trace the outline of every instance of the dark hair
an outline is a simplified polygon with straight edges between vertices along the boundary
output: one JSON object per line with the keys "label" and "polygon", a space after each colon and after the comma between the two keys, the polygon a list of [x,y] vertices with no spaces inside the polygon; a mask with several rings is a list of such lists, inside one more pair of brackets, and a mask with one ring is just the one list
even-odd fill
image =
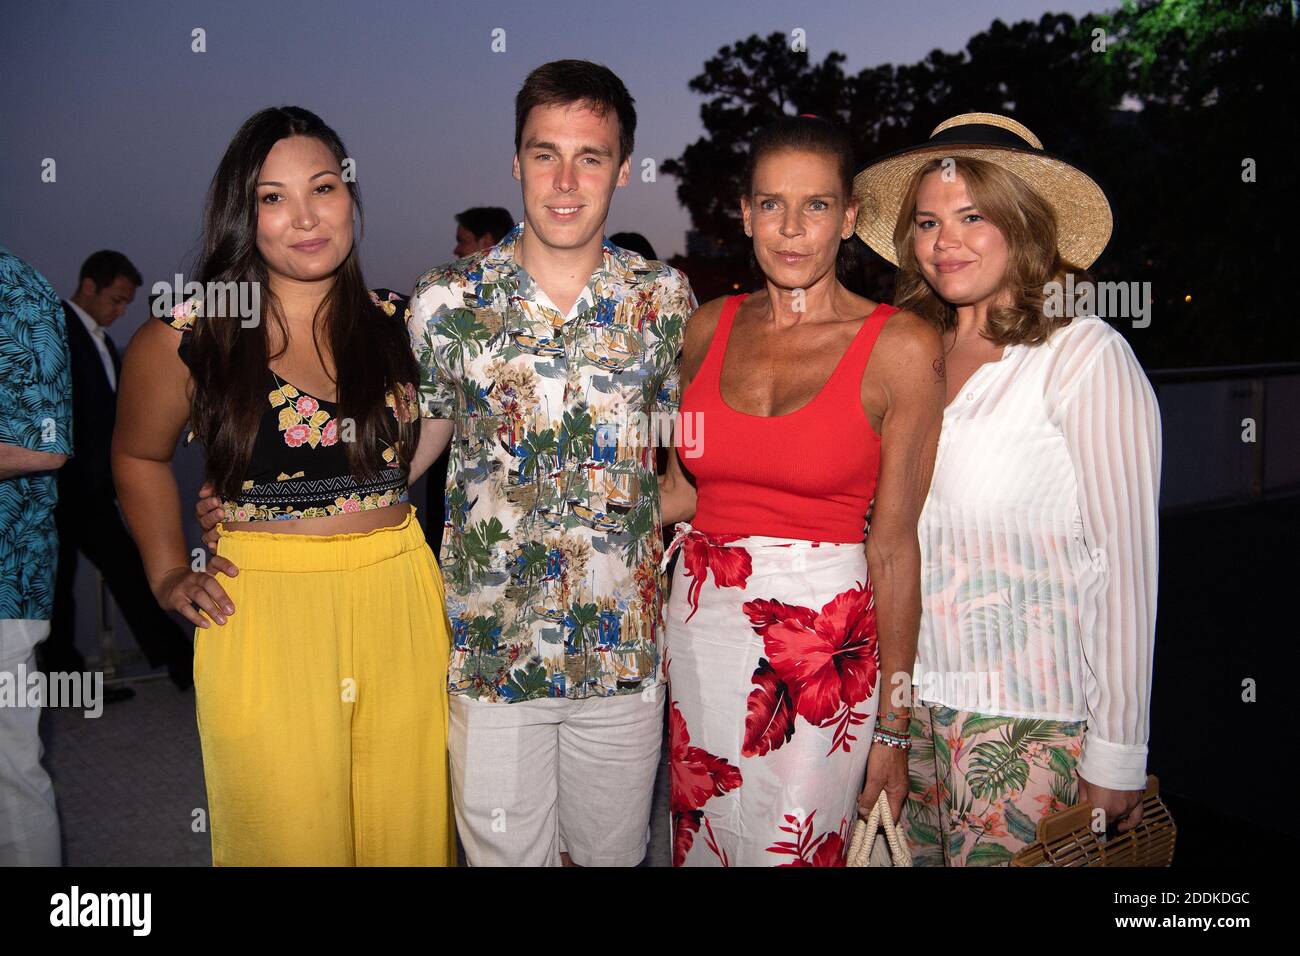
{"label": "dark hair", "polygon": [[82,264],[79,276],[78,285],[88,277],[92,280],[97,291],[109,286],[120,276],[125,276],[134,286],[140,286],[144,283],[141,274],[124,254],[111,250],[100,250],[89,256]]}
{"label": "dark hair", "polygon": [[[766,155],[789,150],[818,153],[830,156],[835,162],[844,200],[849,201],[854,198],[853,183],[856,162],[850,137],[841,127],[823,118],[806,114],[798,116],[785,116],[758,130],[751,139],[743,180],[748,194],[753,194],[753,180],[759,161]],[[853,267],[856,259],[854,239],[850,238],[841,242],[837,257],[837,274],[842,277]]]}
{"label": "dark hair", "polygon": [[649,241],[639,233],[631,232],[621,232],[609,236],[609,241],[616,246],[636,253],[648,260],[657,260],[658,258],[653,247]]}
{"label": "dark hair", "polygon": [[[195,273],[198,282],[259,282],[262,314],[256,327],[247,328],[229,318],[210,316],[196,322],[188,359],[195,386],[191,410],[193,429],[206,450],[208,475],[221,498],[237,498],[266,403],[266,379],[269,357],[268,319],[277,321],[286,344],[289,338],[283,312],[268,283],[268,269],[257,249],[258,208],[256,186],[264,160],[277,141],[293,136],[312,137],[325,145],[341,166],[349,155],[337,133],[309,110],[290,106],[264,109],[247,119],[232,139],[211,181],[204,214],[203,250]],[[313,343],[319,357],[324,337],[335,360],[339,418],[354,420],[356,440],[345,449],[353,476],[372,479],[377,473],[374,450],[381,442],[394,446],[400,466],[407,469],[418,439],[417,423],[399,421],[385,403],[389,394],[400,400],[406,384],[417,386],[418,372],[405,328],[374,305],[361,272],[356,241],[313,317]],[[355,181],[344,180],[360,217],[360,196]]]}
{"label": "dark hair", "polygon": [[632,154],[636,124],[634,100],[621,80],[607,67],[586,60],[554,60],[536,68],[527,77],[516,98],[515,149],[518,154],[522,145],[522,132],[530,111],[535,107],[584,103],[602,117],[612,108],[617,116],[619,127],[619,164]]}
{"label": "dark hair", "polygon": [[509,211],[501,207],[473,207],[456,215],[456,222],[477,238],[481,238],[485,235],[490,235],[495,242],[499,242],[513,229],[515,222]]}
{"label": "dark hair", "polygon": [[758,162],[764,155],[785,150],[814,152],[829,155],[836,161],[844,195],[848,199],[852,199],[855,159],[852,144],[848,134],[837,125],[823,118],[807,115],[783,117],[758,130],[751,139],[744,179],[748,191],[752,194],[754,176]]}

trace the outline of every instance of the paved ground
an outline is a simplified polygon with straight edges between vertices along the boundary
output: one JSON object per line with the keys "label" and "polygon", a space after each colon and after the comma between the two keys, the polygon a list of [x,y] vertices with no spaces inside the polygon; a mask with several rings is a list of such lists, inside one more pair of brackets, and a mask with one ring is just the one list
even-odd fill
{"label": "paved ground", "polygon": [[[199,741],[195,724],[193,690],[182,694],[166,679],[151,678],[132,682],[135,698],[106,706],[101,717],[87,720],[78,710],[47,710],[43,722],[48,767],[54,779],[63,829],[65,864],[82,866],[209,866],[211,861],[209,835],[193,828],[206,817],[206,801]],[[644,866],[668,866],[666,746],[655,791],[650,849]]]}
{"label": "paved ground", "polygon": [[54,780],[63,830],[66,865],[135,865],[208,866],[211,861],[209,835],[191,828],[206,817],[206,801],[192,691],[181,693],[166,678],[133,682],[136,698],[106,706],[100,718],[87,719],[78,710],[47,710],[44,720],[48,767]]}

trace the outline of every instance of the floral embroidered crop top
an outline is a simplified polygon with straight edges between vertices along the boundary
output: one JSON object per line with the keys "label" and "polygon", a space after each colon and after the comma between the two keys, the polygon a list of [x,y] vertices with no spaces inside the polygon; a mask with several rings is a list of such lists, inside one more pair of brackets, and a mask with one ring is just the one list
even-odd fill
{"label": "floral embroidered crop top", "polygon": [[[394,446],[385,446],[379,453],[383,460],[378,478],[360,481],[351,473],[335,404],[305,393],[267,369],[268,396],[239,498],[223,502],[223,522],[316,518],[379,508],[408,501],[407,472],[400,465]],[[190,332],[200,313],[201,299],[193,299],[175,308],[161,320],[184,333],[178,351],[187,364]],[[369,293],[379,310],[405,324],[409,316],[407,300],[389,289]],[[391,392],[385,402],[399,420],[419,421],[415,386],[407,384],[400,411]],[[196,436],[190,431],[186,445]]]}

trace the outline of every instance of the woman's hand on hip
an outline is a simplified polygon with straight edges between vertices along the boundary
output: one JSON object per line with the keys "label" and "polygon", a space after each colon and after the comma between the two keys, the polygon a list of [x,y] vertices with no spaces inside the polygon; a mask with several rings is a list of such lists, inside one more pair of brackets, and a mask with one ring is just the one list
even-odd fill
{"label": "woman's hand on hip", "polygon": [[165,572],[154,589],[159,604],[166,610],[176,611],[196,626],[206,628],[210,626],[209,618],[222,626],[235,611],[233,603],[214,575],[206,571],[194,571],[187,567],[178,567]]}

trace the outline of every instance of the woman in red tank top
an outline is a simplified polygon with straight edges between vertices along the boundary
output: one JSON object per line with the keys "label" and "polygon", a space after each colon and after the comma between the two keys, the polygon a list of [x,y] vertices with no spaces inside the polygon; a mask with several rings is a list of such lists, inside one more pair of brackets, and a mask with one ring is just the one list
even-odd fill
{"label": "woman in red tank top", "polygon": [[680,443],[661,486],[664,521],[680,521],[669,555],[680,548],[668,609],[665,668],[670,684],[671,803],[675,865],[841,865],[859,804],[869,809],[883,789],[897,818],[907,795],[908,707],[920,609],[917,522],[933,465],[944,396],[940,336],[918,316],[855,296],[835,278],[841,243],[853,234],[857,211],[852,195],[853,155],[846,136],[827,121],[803,116],[781,120],[757,134],[750,150],[749,194],[740,199],[745,226],[766,281],[763,291],[710,302],[693,315],[684,334]]}

